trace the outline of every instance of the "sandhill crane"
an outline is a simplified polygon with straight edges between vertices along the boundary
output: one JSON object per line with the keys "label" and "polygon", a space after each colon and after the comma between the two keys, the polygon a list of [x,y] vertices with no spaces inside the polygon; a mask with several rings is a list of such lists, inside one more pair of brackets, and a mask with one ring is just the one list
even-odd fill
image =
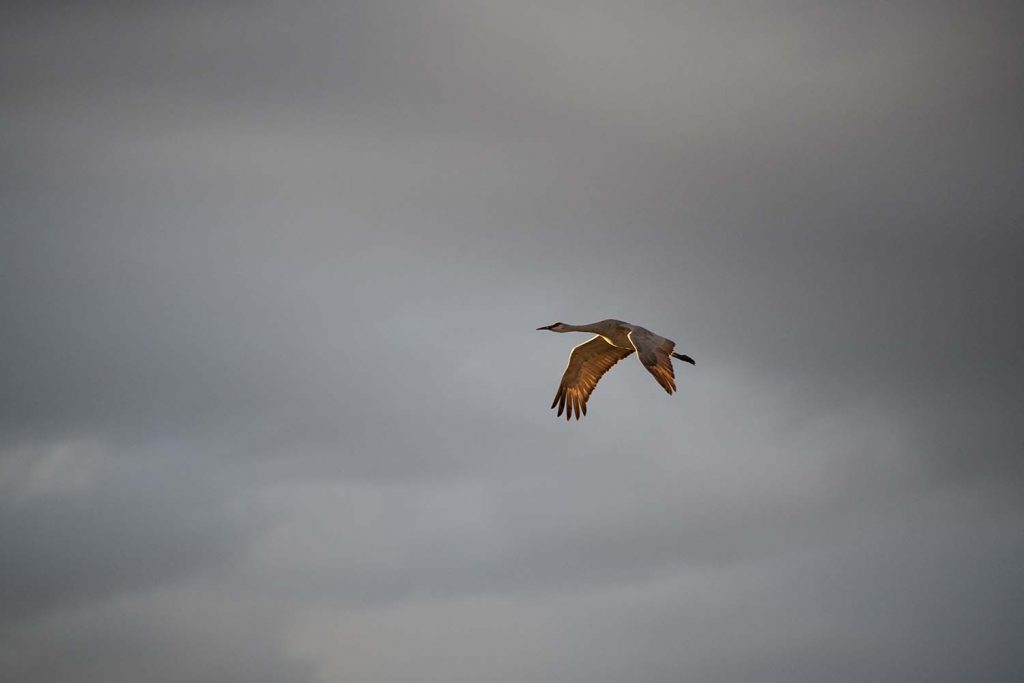
{"label": "sandhill crane", "polygon": [[619,361],[636,351],[639,359],[660,385],[671,395],[676,389],[673,369],[670,356],[695,365],[695,361],[687,355],[674,353],[675,343],[640,326],[613,319],[607,319],[587,325],[571,325],[558,322],[538,329],[562,333],[567,332],[589,332],[598,335],[573,348],[551,408],[559,407],[557,415],[561,416],[567,405],[566,420],[570,419],[574,413],[577,421],[581,413],[586,416],[587,402],[597,383],[606,372]]}

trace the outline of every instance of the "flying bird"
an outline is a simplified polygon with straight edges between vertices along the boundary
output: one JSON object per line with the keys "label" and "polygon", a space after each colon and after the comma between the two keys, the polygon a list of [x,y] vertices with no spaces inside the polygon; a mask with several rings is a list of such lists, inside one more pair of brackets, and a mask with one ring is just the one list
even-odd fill
{"label": "flying bird", "polygon": [[560,322],[536,329],[561,333],[570,332],[589,332],[597,335],[573,348],[551,407],[558,406],[558,416],[565,412],[567,421],[575,414],[577,421],[581,413],[586,416],[588,399],[602,376],[619,361],[636,352],[639,360],[670,395],[676,390],[675,378],[670,356],[695,365],[695,361],[687,355],[674,353],[675,343],[640,326],[617,320],[609,319],[586,325],[571,325]]}

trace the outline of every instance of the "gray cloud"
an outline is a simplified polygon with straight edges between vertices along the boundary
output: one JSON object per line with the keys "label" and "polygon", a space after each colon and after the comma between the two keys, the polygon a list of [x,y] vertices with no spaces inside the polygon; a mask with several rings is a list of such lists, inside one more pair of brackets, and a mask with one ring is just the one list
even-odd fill
{"label": "gray cloud", "polygon": [[[962,680],[967,670],[1005,681],[1021,666],[1007,639],[1022,626],[1012,568],[1020,561],[1020,459],[1024,332],[1017,305],[1022,238],[1019,11],[999,3],[837,7],[801,2],[754,8],[691,3],[624,8],[609,2],[260,3],[23,5],[0,28],[3,235],[0,239],[0,532],[11,559],[0,566],[0,664],[21,679],[275,680],[764,680]],[[699,364],[681,369],[680,393],[667,400],[635,364],[623,364],[602,381],[585,422],[566,427],[545,411],[573,338],[533,332],[539,324],[607,318],[635,320],[675,339]]]}
{"label": "gray cloud", "polygon": [[164,589],[142,597],[122,598],[100,606],[71,611],[31,622],[0,643],[0,663],[12,678],[44,681],[91,680],[123,680],[137,672],[144,672],[155,681],[208,681],[214,678],[243,681],[313,680],[311,667],[288,654],[283,646],[273,605],[263,604],[249,596],[242,599],[200,587],[189,589]]}
{"label": "gray cloud", "polygon": [[234,513],[222,485],[203,479],[219,479],[216,469],[207,465],[200,476],[187,471],[179,454],[132,452],[113,454],[90,443],[58,443],[47,446],[24,447],[6,455],[3,464],[5,482],[0,535],[8,556],[0,571],[0,594],[4,599],[0,618],[9,622],[167,583],[198,572],[216,571],[231,563],[251,539],[251,523]]}

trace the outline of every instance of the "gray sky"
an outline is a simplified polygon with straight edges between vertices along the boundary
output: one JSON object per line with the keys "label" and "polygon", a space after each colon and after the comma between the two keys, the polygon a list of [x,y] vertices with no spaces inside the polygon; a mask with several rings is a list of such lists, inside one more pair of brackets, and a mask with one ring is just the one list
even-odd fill
{"label": "gray sky", "polygon": [[[1022,18],[1011,3],[777,3],[447,2],[20,3],[0,23],[0,367],[0,673],[25,682],[595,682],[1019,681],[1022,670],[1024,523],[1024,322],[1020,308],[1024,169]],[[631,358],[602,379],[583,421],[566,425],[547,410],[570,347],[585,337],[535,332],[536,326],[609,317],[637,322],[674,339],[698,364],[679,368],[679,393],[670,399]]]}

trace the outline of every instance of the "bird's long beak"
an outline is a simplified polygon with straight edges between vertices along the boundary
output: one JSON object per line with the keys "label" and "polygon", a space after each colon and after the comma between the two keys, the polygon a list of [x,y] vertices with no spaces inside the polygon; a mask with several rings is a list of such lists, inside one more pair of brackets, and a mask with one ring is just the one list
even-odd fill
{"label": "bird's long beak", "polygon": [[547,326],[536,328],[538,331],[541,330],[550,330],[553,326],[554,325],[551,325]]}

